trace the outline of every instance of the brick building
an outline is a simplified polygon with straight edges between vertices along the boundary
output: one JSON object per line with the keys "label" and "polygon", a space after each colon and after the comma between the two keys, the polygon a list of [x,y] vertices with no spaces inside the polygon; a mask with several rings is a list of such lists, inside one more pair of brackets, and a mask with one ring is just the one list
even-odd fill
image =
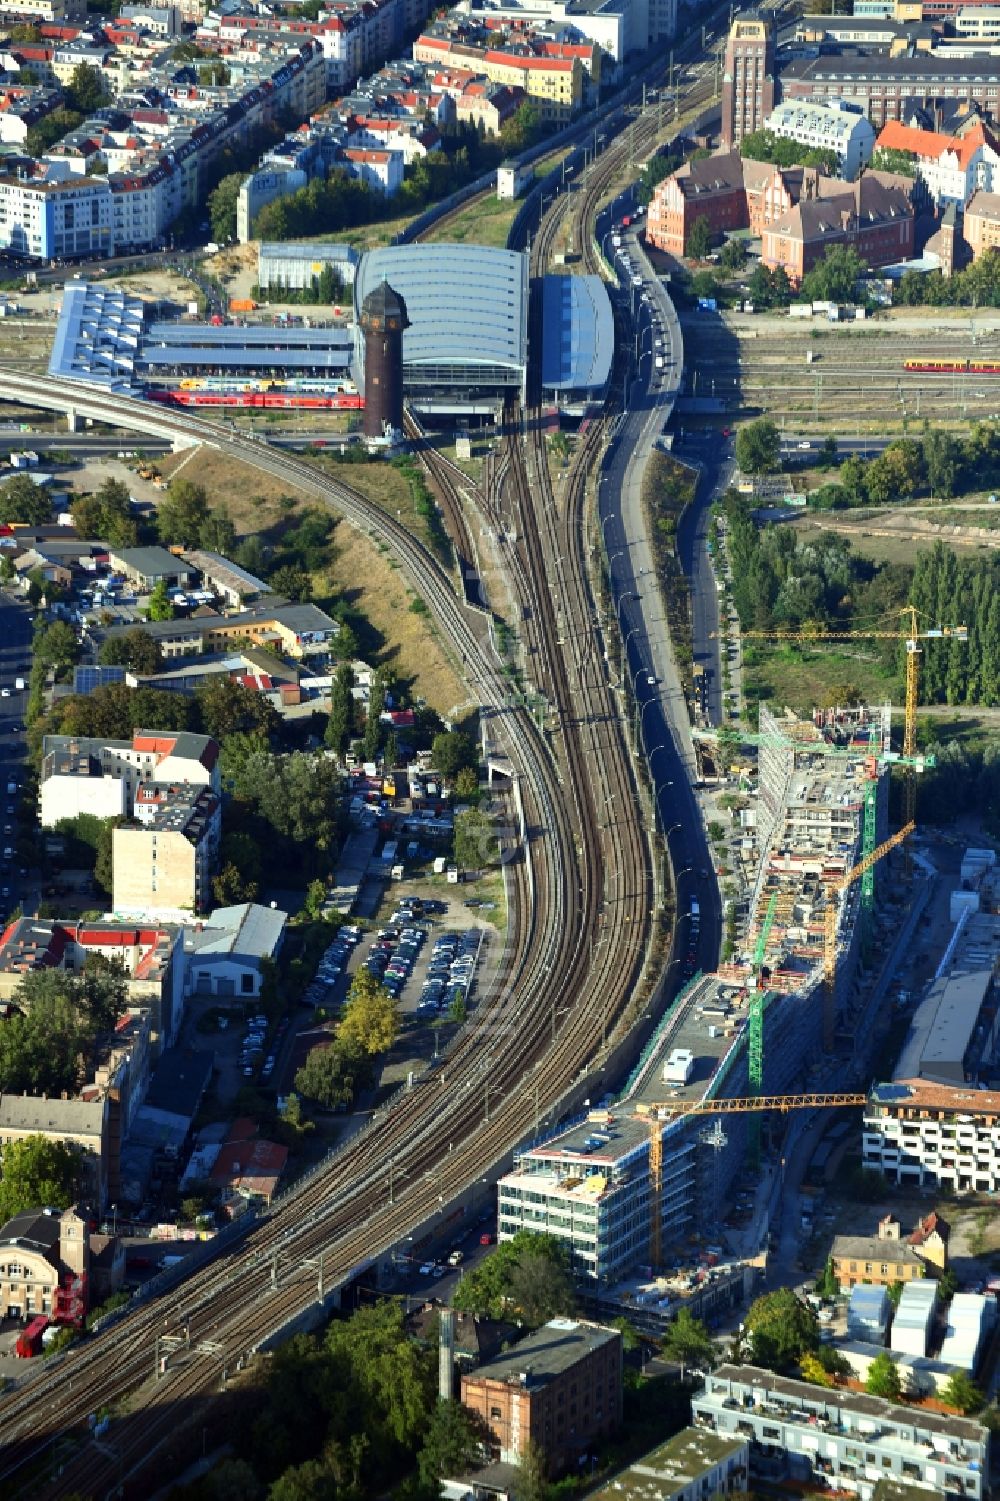
{"label": "brick building", "polygon": [[490,1430],[502,1462],[516,1464],[531,1441],[544,1453],[550,1475],[555,1476],[571,1468],[594,1441],[612,1435],[620,1425],[622,1416],[622,1339],[619,1330],[566,1319],[553,1320],[502,1356],[461,1377],[461,1402],[479,1416]]}
{"label": "brick building", "polygon": [[760,18],[737,17],[731,28],[725,54],[721,112],[721,140],[724,151],[738,146],[743,137],[761,128],[775,106],[775,54],[774,31],[770,22]]}
{"label": "brick building", "polygon": [[762,236],[762,263],[770,267],[783,267],[790,280],[797,285],[833,245],[851,245],[870,268],[877,268],[909,259],[914,251],[914,211],[909,196],[909,180],[892,174],[868,172],[835,196],[803,198],[792,209],[764,229]]}

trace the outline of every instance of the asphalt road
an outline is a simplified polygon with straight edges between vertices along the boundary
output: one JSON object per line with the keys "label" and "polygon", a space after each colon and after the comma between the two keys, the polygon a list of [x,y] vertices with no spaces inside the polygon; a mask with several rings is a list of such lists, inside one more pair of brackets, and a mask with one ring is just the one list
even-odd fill
{"label": "asphalt road", "polygon": [[23,882],[17,867],[14,846],[16,793],[10,793],[11,783],[21,786],[25,754],[24,728],[27,692],[14,689],[15,678],[20,676],[27,680],[31,664],[30,644],[32,635],[31,613],[23,602],[0,589],[0,806],[3,818],[3,838],[0,847],[0,913],[7,914],[21,901]]}
{"label": "asphalt road", "polygon": [[[716,966],[721,934],[721,902],[710,859],[703,821],[694,789],[694,763],[688,707],[674,667],[666,621],[638,505],[637,476],[672,407],[670,395],[680,376],[679,329],[666,317],[666,298],[658,283],[644,274],[644,287],[617,294],[619,301],[633,306],[640,353],[637,376],[629,381],[628,402],[601,474],[598,507],[610,573],[612,593],[634,694],[635,711],[653,783],[659,824],[663,829],[676,878],[679,921],[689,920],[695,899],[702,913],[698,934],[688,950],[694,957],[688,964],[708,971]],[[631,205],[631,195],[622,195],[598,217],[596,233],[599,243]],[[658,372],[654,364],[655,332],[650,326],[654,312],[661,331],[665,364]],[[685,933],[676,944],[679,962],[685,963]],[[623,693],[623,711],[629,704]]]}

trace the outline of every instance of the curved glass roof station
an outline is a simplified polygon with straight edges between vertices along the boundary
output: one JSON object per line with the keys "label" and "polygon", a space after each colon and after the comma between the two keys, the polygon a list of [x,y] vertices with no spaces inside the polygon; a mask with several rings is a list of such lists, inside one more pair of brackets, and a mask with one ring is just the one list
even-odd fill
{"label": "curved glass roof station", "polygon": [[444,244],[384,247],[363,255],[354,282],[356,377],[363,387],[364,337],[357,325],[359,311],[367,295],[384,280],[404,299],[411,324],[403,335],[404,384],[409,394],[432,393],[440,397],[524,391],[527,361],[528,267],[526,254],[488,247]]}

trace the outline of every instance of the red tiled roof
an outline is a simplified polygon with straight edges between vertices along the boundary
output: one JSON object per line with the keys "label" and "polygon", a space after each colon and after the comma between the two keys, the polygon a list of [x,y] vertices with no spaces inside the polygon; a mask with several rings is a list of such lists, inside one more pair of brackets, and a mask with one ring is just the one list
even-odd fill
{"label": "red tiled roof", "polygon": [[905,125],[896,121],[890,121],[884,126],[876,142],[877,148],[904,151],[923,158],[938,159],[946,154],[954,154],[960,167],[966,169],[981,146],[988,145],[996,149],[996,144],[979,122],[963,136],[950,136]]}

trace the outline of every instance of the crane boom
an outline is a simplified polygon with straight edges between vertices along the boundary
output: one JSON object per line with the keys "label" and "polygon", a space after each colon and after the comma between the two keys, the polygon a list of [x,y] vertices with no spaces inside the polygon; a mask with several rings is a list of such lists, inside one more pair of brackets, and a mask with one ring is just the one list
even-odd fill
{"label": "crane boom", "polygon": [[868,1097],[865,1093],[819,1093],[795,1095],[763,1095],[747,1097],[673,1101],[637,1106],[637,1113],[644,1116],[655,1112],[652,1123],[655,1129],[661,1111],[677,1117],[696,1115],[725,1114],[743,1114],[775,1110],[781,1112],[802,1109],[822,1109],[866,1105]]}

